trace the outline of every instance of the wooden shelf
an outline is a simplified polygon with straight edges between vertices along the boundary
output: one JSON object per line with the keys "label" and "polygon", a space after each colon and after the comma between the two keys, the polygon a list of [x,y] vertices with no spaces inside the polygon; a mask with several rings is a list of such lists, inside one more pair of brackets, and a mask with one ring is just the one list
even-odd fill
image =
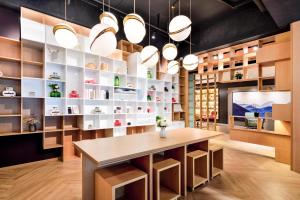
{"label": "wooden shelf", "polygon": [[21,61],[25,64],[36,65],[37,66],[41,66],[42,67],[44,65],[43,62],[33,61],[26,60],[25,62],[25,60]]}
{"label": "wooden shelf", "polygon": [[1,76],[0,79],[8,79],[15,80],[19,80],[22,78],[18,77],[13,77],[5,76]]}
{"label": "wooden shelf", "polygon": [[64,130],[62,129],[45,129],[44,133],[45,131],[45,133],[56,132],[61,132]]}
{"label": "wooden shelf", "polygon": [[21,114],[0,114],[0,118],[9,117],[21,117]]}
{"label": "wooden shelf", "polygon": [[[95,200],[107,200],[116,199],[117,194],[117,190],[124,187],[124,195],[125,199],[136,199],[147,200],[147,174],[139,169],[132,166],[128,164],[120,164],[120,165],[104,168],[95,171]],[[104,189],[107,193],[102,193]]]}
{"label": "wooden shelf", "polygon": [[160,199],[163,200],[176,200],[179,196],[179,195],[166,187],[162,186],[160,186]]}
{"label": "wooden shelf", "polygon": [[48,144],[50,145],[46,145],[45,144],[44,149],[49,149],[60,148],[64,146],[61,144]]}
{"label": "wooden shelf", "polygon": [[211,179],[221,174],[223,170],[224,163],[223,162],[223,147],[219,145],[210,144],[209,146],[210,162],[210,168],[209,166],[210,172],[210,177]]}
{"label": "wooden shelf", "polygon": [[214,167],[213,166],[212,173],[213,178],[214,177],[220,175],[222,173],[222,169],[221,169]]}
{"label": "wooden shelf", "polygon": [[19,135],[22,133],[18,132],[5,132],[1,133],[0,131],[0,137],[3,136],[8,136]]}
{"label": "wooden shelf", "polygon": [[21,59],[17,58],[10,57],[0,56],[0,60],[3,61],[16,62],[21,62]]}
{"label": "wooden shelf", "polygon": [[24,131],[20,134],[30,134],[43,133],[43,130],[38,130],[33,132],[29,131]]}

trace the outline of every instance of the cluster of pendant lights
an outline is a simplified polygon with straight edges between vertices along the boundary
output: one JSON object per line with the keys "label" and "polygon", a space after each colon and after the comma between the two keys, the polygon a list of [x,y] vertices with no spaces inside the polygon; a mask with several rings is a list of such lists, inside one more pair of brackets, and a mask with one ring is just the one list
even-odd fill
{"label": "cluster of pendant lights", "polygon": [[[110,55],[115,51],[117,44],[116,34],[119,30],[117,18],[110,11],[104,11],[104,1],[103,3],[103,12],[99,17],[100,23],[96,24],[91,30],[89,35],[90,47],[91,52],[101,56],[106,56]],[[123,21],[124,31],[128,41],[134,44],[140,43],[144,38],[146,34],[145,22],[141,16],[135,13],[135,0],[134,1],[134,12],[127,15]],[[66,23],[66,0],[65,1],[65,22],[55,25],[53,31],[56,41],[62,46],[66,48],[73,48],[78,45],[78,41],[75,30],[71,26]],[[191,33],[191,19],[183,15],[179,15],[174,17],[169,24],[169,37],[173,40],[177,42],[183,41],[189,37]],[[152,67],[156,65],[159,60],[158,48],[150,44],[150,0],[149,1],[149,45],[143,48],[141,55],[142,64],[147,67]],[[179,70],[179,62],[175,60],[178,52],[176,45],[170,42],[165,44],[162,51],[163,57],[169,61],[168,66],[168,74],[176,74]],[[183,60],[183,67],[188,70],[194,70],[198,64],[198,57],[192,54],[186,55]],[[169,10],[170,8],[170,0],[169,1]],[[110,1],[109,3],[109,9],[110,7]],[[169,13],[169,19],[170,17],[170,11]],[[190,44],[191,42],[191,36],[190,38]],[[190,7],[191,5],[191,0],[190,1]]]}

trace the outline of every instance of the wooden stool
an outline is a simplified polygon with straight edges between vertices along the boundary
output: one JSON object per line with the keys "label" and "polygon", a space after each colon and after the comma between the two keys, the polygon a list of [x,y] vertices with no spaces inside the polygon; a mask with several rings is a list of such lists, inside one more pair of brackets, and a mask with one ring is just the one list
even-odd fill
{"label": "wooden stool", "polygon": [[153,164],[153,180],[154,184],[153,193],[154,191],[153,199],[156,200],[171,200],[176,199],[181,196],[180,195],[180,189],[181,185],[180,180],[180,171],[181,165],[180,167],[180,162],[176,160],[170,158],[162,161],[157,162]]}
{"label": "wooden stool", "polygon": [[95,172],[95,200],[114,200],[123,195],[126,199],[132,199],[147,200],[147,174],[144,172],[128,164],[124,164],[116,166],[100,169]]}
{"label": "wooden stool", "polygon": [[209,180],[209,169],[208,164],[209,166],[208,152],[202,151],[200,150],[196,150],[191,152],[187,153],[187,185],[193,190],[198,186],[205,183]]}
{"label": "wooden stool", "polygon": [[210,179],[212,179],[217,176],[220,175],[223,170],[223,147],[218,145],[209,145],[210,163]]}

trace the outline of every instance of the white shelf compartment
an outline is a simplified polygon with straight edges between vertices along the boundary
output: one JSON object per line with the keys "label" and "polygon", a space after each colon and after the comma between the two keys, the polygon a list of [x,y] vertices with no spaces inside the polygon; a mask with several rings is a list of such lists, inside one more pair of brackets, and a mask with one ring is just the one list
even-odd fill
{"label": "white shelf compartment", "polygon": [[44,81],[43,79],[35,78],[22,78],[22,87],[21,85],[22,90],[21,95],[22,93],[22,97],[35,98],[44,98]]}

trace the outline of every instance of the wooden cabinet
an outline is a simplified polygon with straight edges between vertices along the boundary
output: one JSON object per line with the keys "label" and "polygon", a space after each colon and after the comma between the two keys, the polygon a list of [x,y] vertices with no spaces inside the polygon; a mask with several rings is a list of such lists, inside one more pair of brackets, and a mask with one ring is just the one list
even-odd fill
{"label": "wooden cabinet", "polygon": [[283,42],[281,43],[276,43],[264,46],[257,51],[257,63],[261,63],[259,64],[265,63],[284,60],[290,58],[290,42]]}
{"label": "wooden cabinet", "polygon": [[275,90],[278,91],[287,91],[291,90],[291,71],[290,60],[285,60],[283,61],[275,62]]}
{"label": "wooden cabinet", "polygon": [[275,120],[287,121],[291,121],[291,114],[292,110],[291,108],[291,104],[273,104],[272,107],[272,119]]}

